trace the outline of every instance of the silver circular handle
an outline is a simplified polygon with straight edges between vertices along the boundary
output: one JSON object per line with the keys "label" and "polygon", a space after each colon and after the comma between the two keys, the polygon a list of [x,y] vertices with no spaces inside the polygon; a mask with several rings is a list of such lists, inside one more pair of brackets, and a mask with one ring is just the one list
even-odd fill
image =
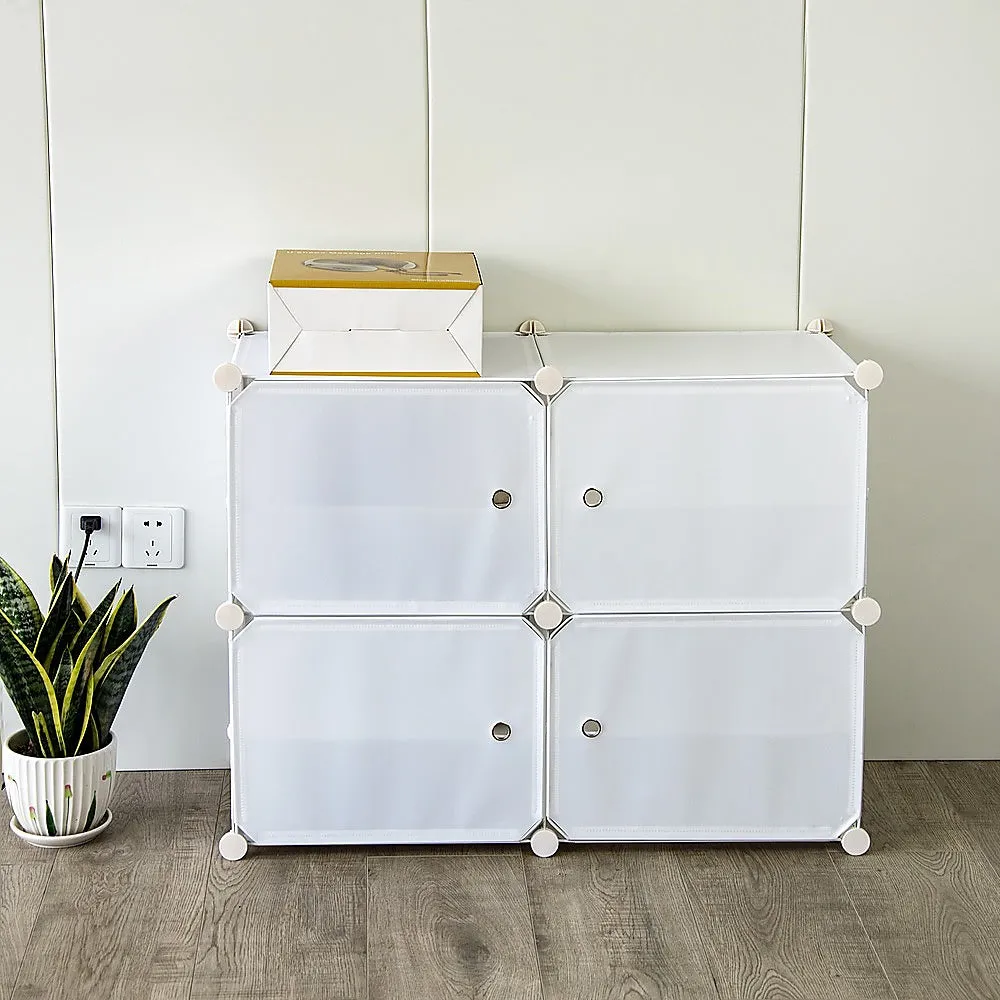
{"label": "silver circular handle", "polygon": [[583,724],[581,728],[584,736],[590,738],[595,738],[601,733],[602,729],[601,723],[595,719],[588,719]]}
{"label": "silver circular handle", "polygon": [[583,497],[583,502],[587,507],[594,508],[600,505],[603,500],[603,493],[594,486],[585,490]]}
{"label": "silver circular handle", "polygon": [[511,729],[510,725],[504,722],[497,722],[492,728],[491,732],[494,739],[500,742],[506,741],[511,735]]}
{"label": "silver circular handle", "polygon": [[498,509],[504,509],[510,506],[512,502],[512,495],[506,490],[500,489],[495,491],[492,497],[492,504]]}

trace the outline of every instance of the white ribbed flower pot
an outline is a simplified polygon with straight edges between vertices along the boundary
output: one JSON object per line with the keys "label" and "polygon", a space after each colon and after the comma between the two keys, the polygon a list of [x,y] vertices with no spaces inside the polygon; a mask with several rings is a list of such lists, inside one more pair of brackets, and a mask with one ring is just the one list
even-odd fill
{"label": "white ribbed flower pot", "polygon": [[26,731],[20,730],[7,740],[3,754],[3,769],[8,798],[18,822],[25,832],[42,836],[63,836],[81,833],[98,825],[104,819],[111,801],[115,781],[117,741],[113,733],[107,747],[84,755],[62,758],[42,758],[25,755],[28,743]]}

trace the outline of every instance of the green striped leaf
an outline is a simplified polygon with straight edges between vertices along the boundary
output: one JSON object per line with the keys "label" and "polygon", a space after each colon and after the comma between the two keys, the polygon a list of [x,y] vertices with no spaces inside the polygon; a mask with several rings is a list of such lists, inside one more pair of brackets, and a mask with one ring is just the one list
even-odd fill
{"label": "green striped leaf", "polygon": [[84,744],[82,752],[86,753],[95,751],[100,748],[100,738],[95,717],[92,710],[87,729],[87,738]]}
{"label": "green striped leaf", "polygon": [[54,744],[60,755],[65,755],[66,749],[62,734],[60,711],[53,684],[45,669],[21,638],[7,623],[0,623],[0,676],[25,727],[31,733],[34,729],[33,711],[42,712],[46,722],[52,722],[52,732],[55,737]]}
{"label": "green striped leaf", "polygon": [[109,623],[106,647],[106,652],[112,652],[118,649],[137,630],[137,607],[133,586],[121,596],[113,612]]}
{"label": "green striped leaf", "polygon": [[163,601],[125,642],[105,658],[95,675],[95,692],[93,710],[97,722],[101,745],[105,745],[110,735],[112,725],[132,676],[149,642],[163,621],[168,607],[176,598],[176,594]]}
{"label": "green striped leaf", "polygon": [[46,616],[34,644],[33,653],[49,674],[53,675],[59,664],[62,650],[71,638],[67,633],[76,633],[76,624],[72,614],[73,592],[73,584],[72,579],[64,575],[53,596]]}
{"label": "green striped leaf", "polygon": [[[70,560],[68,556],[65,563],[54,554],[51,561],[49,577],[51,591],[55,591],[59,578],[63,572],[71,573]],[[86,620],[92,612],[90,605],[74,580],[74,606],[77,616],[81,622]]]}
{"label": "green striped leaf", "polygon": [[86,672],[84,708],[79,725],[80,729],[80,734],[75,744],[74,754],[80,754],[89,734],[90,723],[92,716],[93,701],[95,693],[95,684],[93,670],[88,668]]}
{"label": "green striped leaf", "polygon": [[[67,746],[72,748],[73,754],[78,753],[84,739],[89,721],[94,689],[94,671],[99,662],[98,658],[104,646],[108,617],[111,611],[111,601],[107,601],[104,614],[76,659],[61,704],[61,720]],[[96,611],[87,622],[97,618]]]}
{"label": "green striped leaf", "polygon": [[70,649],[66,648],[63,652],[56,672],[52,679],[58,702],[61,706],[63,700],[70,676],[74,667],[74,660]]}
{"label": "green striped leaf", "polygon": [[79,623],[74,613],[71,609],[63,629],[59,634],[50,652],[43,662],[46,671],[53,680],[66,654],[72,659],[71,644],[79,629]]}
{"label": "green striped leaf", "polygon": [[55,824],[54,819],[48,800],[47,799],[45,804],[46,820],[46,825],[47,831],[50,836],[57,836],[58,832]]}
{"label": "green striped leaf", "polygon": [[28,646],[32,647],[42,626],[42,617],[37,603],[28,586],[6,561],[0,558],[0,607],[6,620],[10,623],[16,633]]}
{"label": "green striped leaf", "polygon": [[48,756],[55,757],[56,755],[55,749],[43,714],[38,712],[33,712],[32,717],[35,731],[37,738],[37,745],[39,752],[43,757],[48,749]]}
{"label": "green striped leaf", "polygon": [[[72,644],[72,652],[75,659],[92,636],[108,617],[122,581],[120,579],[87,618]],[[97,656],[98,661],[103,660],[104,649],[102,647]]]}

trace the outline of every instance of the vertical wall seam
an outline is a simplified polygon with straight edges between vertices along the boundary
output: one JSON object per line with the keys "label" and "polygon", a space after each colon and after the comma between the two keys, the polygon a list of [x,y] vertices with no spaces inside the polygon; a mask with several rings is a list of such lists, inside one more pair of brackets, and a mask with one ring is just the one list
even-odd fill
{"label": "vertical wall seam", "polygon": [[804,325],[802,311],[803,262],[804,232],[804,202],[806,157],[807,85],[808,58],[807,53],[807,32],[808,0],[802,0],[801,71],[801,112],[799,198],[798,205],[799,215],[797,257],[796,301],[796,329],[802,329]]}
{"label": "vertical wall seam", "polygon": [[61,501],[59,385],[58,374],[56,326],[53,202],[51,144],[51,120],[49,104],[49,86],[47,40],[45,13],[45,0],[39,0],[40,49],[41,53],[43,118],[45,154],[49,270],[49,317],[52,353],[52,383],[53,400],[55,484],[55,509],[54,513],[56,550],[59,544],[59,513]]}
{"label": "vertical wall seam", "polygon": [[424,0],[425,54],[425,115],[426,137],[425,149],[426,197],[426,210],[425,229],[426,249],[429,253],[433,247],[432,234],[432,144],[431,116],[432,112],[431,71],[431,45],[430,0]]}

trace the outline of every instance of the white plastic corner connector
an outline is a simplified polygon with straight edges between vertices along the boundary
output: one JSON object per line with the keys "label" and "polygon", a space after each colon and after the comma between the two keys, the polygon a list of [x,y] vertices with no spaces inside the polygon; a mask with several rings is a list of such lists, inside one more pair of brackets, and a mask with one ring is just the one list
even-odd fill
{"label": "white plastic corner connector", "polygon": [[869,834],[862,827],[858,826],[848,830],[841,836],[841,845],[846,853],[853,856],[859,856],[865,854],[869,849],[871,845],[871,839]]}
{"label": "white plastic corner connector", "polygon": [[533,833],[530,839],[530,846],[533,852],[536,856],[545,858],[553,856],[557,852],[559,845],[559,841],[558,837],[554,831],[546,827],[541,827]]}
{"label": "white plastic corner connector", "polygon": [[851,608],[851,616],[857,624],[866,627],[872,626],[878,622],[881,616],[881,606],[873,597],[863,596],[854,602]]}
{"label": "white plastic corner connector", "polygon": [[240,628],[245,623],[246,617],[244,610],[234,602],[228,601],[219,605],[215,614],[216,623],[221,630],[233,632]]}
{"label": "white plastic corner connector", "polygon": [[883,381],[884,373],[881,365],[875,361],[867,359],[860,362],[857,366],[854,373],[854,380],[858,387],[864,390],[871,390],[877,388]]}
{"label": "white plastic corner connector", "polygon": [[244,375],[240,367],[231,362],[225,362],[217,367],[213,374],[213,380],[216,387],[223,392],[233,392],[242,388]]}
{"label": "white plastic corner connector", "polygon": [[810,321],[806,328],[807,332],[815,334],[832,335],[834,327],[831,321],[825,318],[817,318]]}
{"label": "white plastic corner connector", "polygon": [[535,623],[539,628],[550,631],[560,626],[564,616],[562,608],[553,600],[543,600],[532,610],[532,617]]}
{"label": "white plastic corner connector", "polygon": [[539,336],[546,335],[547,331],[543,323],[536,319],[528,319],[521,323],[518,328],[517,333],[524,336],[533,335]]}
{"label": "white plastic corner connector", "polygon": [[564,380],[558,369],[552,366],[546,365],[539,369],[534,376],[533,383],[536,389],[541,395],[552,396],[559,392],[563,386]]}
{"label": "white plastic corner connector", "polygon": [[219,849],[221,856],[228,861],[239,861],[247,854],[248,844],[245,838],[235,830],[231,830],[226,833],[220,838]]}
{"label": "white plastic corner connector", "polygon": [[254,333],[254,327],[251,321],[245,318],[240,318],[232,321],[228,324],[227,331],[227,336],[231,341],[236,342],[243,336]]}

